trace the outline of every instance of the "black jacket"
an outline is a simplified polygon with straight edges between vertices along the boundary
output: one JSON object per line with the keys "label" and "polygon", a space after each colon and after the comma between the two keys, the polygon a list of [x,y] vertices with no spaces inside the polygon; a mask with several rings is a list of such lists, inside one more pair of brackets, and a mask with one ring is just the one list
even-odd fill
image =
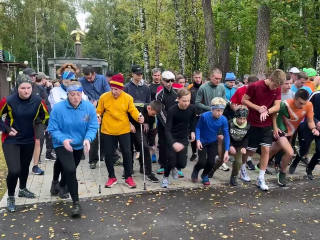
{"label": "black jacket", "polygon": [[134,103],[150,103],[151,99],[151,96],[149,87],[145,84],[144,83],[137,85],[134,83],[131,81],[127,83],[124,87],[124,92],[128,93],[129,95],[133,97],[134,101]]}
{"label": "black jacket", "polygon": [[[188,89],[191,93],[191,99],[190,103],[194,105],[196,105],[195,102],[198,90],[199,90],[199,87],[203,84],[197,84],[193,83],[189,85],[188,88]],[[201,114],[201,109],[196,108],[198,109],[196,109],[196,114],[199,115]]]}

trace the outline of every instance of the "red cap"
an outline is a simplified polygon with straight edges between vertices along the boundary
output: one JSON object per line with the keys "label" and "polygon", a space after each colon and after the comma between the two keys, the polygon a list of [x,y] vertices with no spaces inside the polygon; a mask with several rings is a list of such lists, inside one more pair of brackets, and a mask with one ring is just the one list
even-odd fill
{"label": "red cap", "polygon": [[119,74],[115,75],[114,74],[111,78],[110,82],[110,86],[113,87],[123,90],[124,87],[123,82],[124,84],[124,79],[123,75]]}

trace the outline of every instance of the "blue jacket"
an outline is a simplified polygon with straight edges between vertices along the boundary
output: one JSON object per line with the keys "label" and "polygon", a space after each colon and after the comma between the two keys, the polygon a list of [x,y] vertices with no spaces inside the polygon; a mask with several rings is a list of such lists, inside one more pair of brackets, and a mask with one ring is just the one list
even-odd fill
{"label": "blue jacket", "polygon": [[228,121],[225,116],[222,116],[218,119],[214,119],[211,111],[202,114],[197,124],[196,129],[196,140],[201,140],[199,141],[203,144],[209,144],[217,141],[217,137],[221,128],[222,128],[222,132],[224,136],[224,140],[225,148],[226,151],[229,151],[230,145],[229,129],[228,125]]}
{"label": "blue jacket", "polygon": [[109,84],[106,79],[103,75],[95,74],[95,78],[94,82],[89,82],[83,77],[78,80],[82,83],[83,92],[88,96],[89,100],[90,101],[98,101],[100,97],[103,93],[109,92],[111,90]]}
{"label": "blue jacket", "polygon": [[226,98],[229,102],[232,96],[233,96],[236,91],[236,88],[232,87],[234,88],[230,88],[226,86],[228,85],[224,84],[226,94]]}
{"label": "blue jacket", "polygon": [[49,122],[48,131],[51,135],[53,140],[53,144],[54,148],[63,146],[63,141],[67,139],[72,139],[71,145],[73,149],[78,150],[83,148],[83,141],[86,139],[91,142],[95,139],[97,131],[99,126],[98,124],[96,111],[93,105],[88,101],[82,100],[80,104],[76,109],[71,106],[68,100],[66,100],[56,104],[51,113]]}

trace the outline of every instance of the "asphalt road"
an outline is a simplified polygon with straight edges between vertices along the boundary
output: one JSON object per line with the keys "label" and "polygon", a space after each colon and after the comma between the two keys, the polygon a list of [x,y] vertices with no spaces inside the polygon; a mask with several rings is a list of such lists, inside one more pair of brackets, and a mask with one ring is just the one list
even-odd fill
{"label": "asphalt road", "polygon": [[244,239],[248,240],[255,239],[296,239],[320,239],[320,216],[319,212],[320,204],[319,180],[310,181],[304,180],[297,180],[290,183],[290,187],[282,188],[274,186],[269,192],[262,192],[252,185],[238,187],[220,186],[214,188],[192,189],[158,193],[148,193],[141,195],[121,196],[97,200],[82,201],[83,213],[83,219],[71,219],[69,216],[71,203],[59,203],[44,205],[20,207],[16,213],[0,213],[0,239],[91,239],[205,239]]}

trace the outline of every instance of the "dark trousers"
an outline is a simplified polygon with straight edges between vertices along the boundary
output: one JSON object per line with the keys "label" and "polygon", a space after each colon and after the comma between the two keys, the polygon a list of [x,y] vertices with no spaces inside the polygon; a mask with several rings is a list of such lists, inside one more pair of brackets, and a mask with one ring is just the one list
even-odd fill
{"label": "dark trousers", "polygon": [[8,167],[7,182],[8,196],[14,196],[15,190],[17,182],[19,178],[20,189],[26,188],[27,181],[29,173],[29,169],[30,163],[32,159],[34,150],[34,143],[31,144],[20,145],[10,144],[3,144],[2,147],[7,166]]}
{"label": "dark trousers", "polygon": [[60,161],[58,161],[58,157],[57,155],[57,159],[54,164],[53,171],[53,179],[54,181],[58,181],[61,173],[62,173],[63,167]]}
{"label": "dark trousers", "polygon": [[156,133],[157,135],[157,129],[155,128],[153,129],[149,129],[148,134],[147,132],[148,137],[148,139],[147,137],[149,147],[153,147],[155,143]]}
{"label": "dark trousers", "polygon": [[311,131],[308,127],[307,123],[303,122],[305,123],[300,124],[298,131],[299,149],[299,154],[297,154],[293,162],[292,163],[293,166],[297,166],[300,162],[301,158],[307,154],[310,148],[312,142],[314,139],[316,147],[315,152],[308,166],[308,169],[313,170],[318,163],[320,159],[320,137],[314,136]]}
{"label": "dark trousers", "polygon": [[159,156],[158,163],[159,163],[161,168],[165,168],[163,167],[166,166],[167,162],[166,143],[165,128],[163,127],[161,123],[158,124],[158,130],[157,128],[158,133],[158,137],[159,151]]}
{"label": "dark trousers", "polygon": [[96,137],[91,143],[89,155],[89,163],[97,163],[99,160],[98,152],[99,148],[98,141],[98,134],[100,134],[100,155],[101,157],[104,156],[104,149],[105,145],[104,144],[104,140],[100,131],[98,132],[97,133]]}
{"label": "dark trousers", "polygon": [[[191,142],[191,145],[192,153],[195,154],[197,153],[197,140],[193,140],[195,141]],[[200,117],[201,116],[197,116],[197,123],[198,121]]]}
{"label": "dark trousers", "polygon": [[[130,134],[131,138],[131,145],[132,163],[133,161],[134,154],[133,147],[134,145],[137,152],[138,150],[140,153],[139,159],[140,167],[144,166],[143,165],[142,154],[142,147],[141,132],[141,128],[137,126],[136,127],[136,132]],[[147,133],[143,132],[143,147],[144,159],[146,175],[148,175],[152,172],[151,159],[150,152],[147,140]]]}
{"label": "dark trousers", "polygon": [[117,146],[119,141],[119,143],[123,158],[123,164],[125,172],[125,178],[131,177],[132,173],[132,158],[131,147],[130,133],[126,133],[118,136],[109,135],[105,134],[101,134],[104,139],[105,149],[105,161],[109,175],[109,178],[115,178],[114,168],[113,163],[114,150]]}
{"label": "dark trousers", "polygon": [[212,169],[215,163],[215,158],[218,153],[218,141],[207,144],[202,144],[203,148],[202,150],[198,150],[198,161],[196,165],[194,166],[194,170],[198,172],[202,169],[204,169],[203,171],[203,175],[207,175]]}
{"label": "dark trousers", "polygon": [[63,172],[60,183],[60,186],[64,186],[67,185],[69,191],[73,202],[75,202],[79,201],[78,188],[78,183],[76,175],[76,170],[78,165],[79,165],[83,151],[83,149],[77,150],[73,150],[73,152],[71,152],[67,151],[64,147],[57,147],[59,148],[55,148],[56,156],[57,154],[57,159],[61,164],[63,168]]}
{"label": "dark trousers", "polygon": [[168,161],[164,169],[164,176],[167,177],[169,176],[171,170],[175,168],[180,169],[186,168],[187,162],[188,144],[185,144],[183,149],[179,152],[176,152],[172,147],[172,146],[167,145],[167,153]]}

